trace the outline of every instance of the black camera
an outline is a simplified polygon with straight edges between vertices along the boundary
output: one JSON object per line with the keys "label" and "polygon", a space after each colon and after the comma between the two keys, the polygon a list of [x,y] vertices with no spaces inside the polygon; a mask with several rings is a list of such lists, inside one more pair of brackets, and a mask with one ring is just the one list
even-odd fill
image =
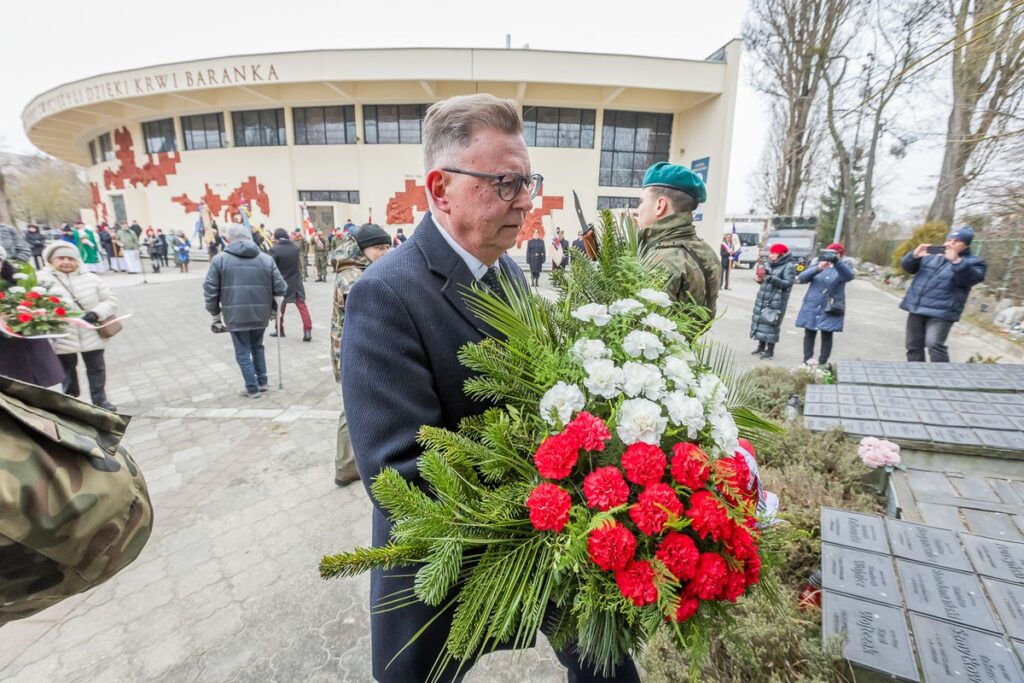
{"label": "black camera", "polygon": [[819,256],[819,260],[826,262],[835,263],[838,259],[838,251],[831,249],[825,249],[820,252]]}

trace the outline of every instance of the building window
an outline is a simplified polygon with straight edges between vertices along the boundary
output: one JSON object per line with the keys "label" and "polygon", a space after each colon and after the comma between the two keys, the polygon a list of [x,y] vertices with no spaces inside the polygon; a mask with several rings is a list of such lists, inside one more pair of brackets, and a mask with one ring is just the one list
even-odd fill
{"label": "building window", "polygon": [[589,109],[546,107],[530,107],[523,111],[524,138],[528,146],[570,148],[594,148],[595,110]]}
{"label": "building window", "polygon": [[284,109],[275,109],[240,111],[232,112],[234,143],[235,147],[282,146],[287,144],[285,132],[284,117]]}
{"label": "building window", "polygon": [[212,113],[203,115],[185,116],[180,118],[185,150],[199,150],[224,148],[226,141],[223,113]]}
{"label": "building window", "polygon": [[142,123],[143,135],[145,142],[145,148],[147,153],[166,153],[176,151],[176,140],[174,128],[173,119],[169,118],[156,121],[146,122]]}
{"label": "building window", "polygon": [[363,107],[364,117],[364,136],[366,144],[417,144],[421,142],[421,124],[428,105],[367,105]]}
{"label": "building window", "polygon": [[298,191],[299,201],[308,202],[334,202],[356,204],[360,204],[359,191],[322,191]]}
{"label": "building window", "polygon": [[623,187],[640,187],[646,169],[658,161],[668,161],[673,117],[669,114],[605,110],[603,123],[599,180],[600,186]]}
{"label": "building window", "polygon": [[634,209],[638,208],[640,200],[638,197],[612,196],[599,196],[597,206],[598,210],[607,209]]}
{"label": "building window", "polygon": [[293,108],[295,145],[352,144],[356,143],[355,105]]}
{"label": "building window", "polygon": [[91,162],[92,165],[96,165],[99,161],[97,153],[96,139],[89,141],[88,146]]}
{"label": "building window", "polygon": [[100,161],[111,161],[115,159],[113,151],[110,133],[104,133],[97,138],[97,142],[99,150],[99,157]]}

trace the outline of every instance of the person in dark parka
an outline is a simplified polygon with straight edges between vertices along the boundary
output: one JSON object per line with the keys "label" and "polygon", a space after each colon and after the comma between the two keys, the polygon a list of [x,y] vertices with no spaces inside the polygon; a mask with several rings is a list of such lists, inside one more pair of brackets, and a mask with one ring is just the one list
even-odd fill
{"label": "person in dark parka", "polygon": [[278,317],[278,329],[269,333],[270,337],[285,336],[284,327],[284,319],[287,305],[291,303],[295,305],[299,312],[303,327],[303,341],[307,342],[311,341],[312,321],[308,308],[305,302],[305,294],[300,263],[300,248],[290,239],[286,229],[277,228],[274,233],[275,243],[269,253],[274,260],[282,276],[287,284],[287,288]]}
{"label": "person in dark parka", "polygon": [[33,224],[28,224],[25,239],[30,246],[34,265],[37,270],[42,268],[45,264],[42,259],[42,254],[46,244],[46,237],[40,232],[39,227]]}
{"label": "person in dark parka", "polygon": [[533,234],[533,238],[528,241],[526,257],[531,273],[531,282],[534,287],[539,286],[539,279],[546,257],[546,250],[544,241],[540,236],[540,230],[534,230]]}
{"label": "person in dark parka", "polygon": [[800,284],[810,284],[803,300],[795,325],[805,329],[803,362],[807,364],[813,356],[817,332],[821,332],[821,347],[818,362],[822,366],[828,362],[833,346],[833,334],[843,330],[846,304],[845,293],[845,284],[855,278],[854,271],[844,259],[845,248],[839,243],[834,243],[826,247],[826,252],[835,252],[834,257],[827,260],[820,258],[797,276]]}
{"label": "person in dark parka", "polygon": [[796,278],[795,262],[786,245],[778,243],[770,247],[768,268],[756,297],[752,316],[751,337],[758,340],[758,346],[752,353],[759,356],[764,360],[773,359],[775,344],[779,341],[781,324],[785,314],[791,290]]}
{"label": "person in dark parka", "polygon": [[906,331],[907,360],[911,362],[925,362],[925,347],[931,362],[949,362],[949,356],[946,341],[953,324],[959,320],[971,288],[984,280],[987,270],[986,262],[969,251],[975,233],[967,226],[950,231],[943,246],[944,253],[931,255],[927,253],[929,245],[924,243],[905,255],[901,262],[902,269],[914,277],[899,308],[909,312]]}

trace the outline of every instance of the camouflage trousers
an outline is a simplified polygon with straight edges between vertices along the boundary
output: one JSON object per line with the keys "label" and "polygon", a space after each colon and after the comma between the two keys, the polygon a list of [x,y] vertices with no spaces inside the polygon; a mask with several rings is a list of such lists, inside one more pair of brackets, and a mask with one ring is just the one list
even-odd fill
{"label": "camouflage trousers", "polygon": [[327,272],[327,262],[328,260],[326,252],[318,252],[315,256],[315,265],[317,281],[326,282]]}
{"label": "camouflage trousers", "polygon": [[[337,430],[336,453],[335,463],[336,471],[335,480],[340,481],[346,481],[359,478],[359,473],[356,466],[354,452],[349,434],[344,403],[342,398],[340,409]],[[342,397],[340,384],[339,386],[339,397]]]}
{"label": "camouflage trousers", "polygon": [[307,253],[300,254],[300,260],[299,258],[301,277],[304,282],[308,277],[309,258]]}

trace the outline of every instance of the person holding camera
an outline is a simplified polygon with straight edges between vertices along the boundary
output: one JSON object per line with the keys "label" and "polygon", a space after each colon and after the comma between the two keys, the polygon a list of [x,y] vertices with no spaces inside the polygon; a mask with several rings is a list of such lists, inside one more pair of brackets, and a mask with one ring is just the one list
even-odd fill
{"label": "person holding camera", "polygon": [[774,348],[780,337],[780,331],[791,290],[796,278],[796,263],[787,245],[781,243],[771,244],[769,251],[769,262],[756,297],[753,312],[751,328],[751,338],[758,340],[758,346],[751,354],[759,355],[762,360],[771,360],[774,356]]}
{"label": "person holding camera", "polygon": [[809,288],[803,300],[795,325],[804,329],[803,360],[805,365],[812,361],[817,333],[821,333],[821,345],[818,361],[819,365],[827,365],[833,346],[833,333],[842,332],[846,309],[845,284],[855,278],[854,271],[844,259],[845,247],[840,243],[831,243],[821,253],[816,261],[797,276],[800,284],[809,284]]}
{"label": "person holding camera", "polygon": [[925,362],[925,347],[931,362],[949,362],[948,348],[945,343],[953,324],[959,320],[971,288],[984,280],[988,267],[984,260],[971,254],[970,246],[975,234],[968,226],[951,230],[942,246],[922,244],[904,256],[901,262],[901,269],[914,276],[899,307],[909,313],[906,330],[907,360],[911,362]]}

